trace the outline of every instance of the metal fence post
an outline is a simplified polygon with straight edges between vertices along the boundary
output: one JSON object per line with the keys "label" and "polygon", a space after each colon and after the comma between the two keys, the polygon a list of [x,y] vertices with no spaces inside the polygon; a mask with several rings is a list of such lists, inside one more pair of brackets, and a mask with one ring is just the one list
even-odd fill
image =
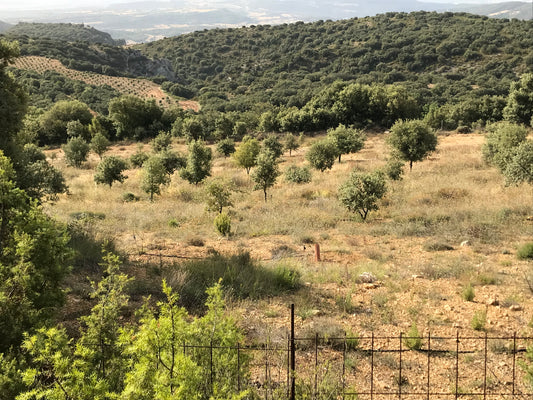
{"label": "metal fence post", "polygon": [[290,353],[290,364],[291,384],[289,400],[295,400],[295,370],[296,366],[295,349],[295,338],[294,315],[294,304],[291,304],[291,319],[290,324],[291,322]]}

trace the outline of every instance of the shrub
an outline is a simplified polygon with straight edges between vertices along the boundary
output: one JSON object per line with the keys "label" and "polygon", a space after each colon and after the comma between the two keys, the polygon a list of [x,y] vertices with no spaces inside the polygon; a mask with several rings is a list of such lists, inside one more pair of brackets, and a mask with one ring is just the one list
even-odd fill
{"label": "shrub", "polygon": [[475,296],[475,292],[473,286],[469,283],[468,285],[464,287],[461,294],[462,294],[462,298],[466,301],[471,302],[473,301]]}
{"label": "shrub", "polygon": [[533,242],[529,242],[519,247],[518,251],[517,252],[517,257],[522,260],[533,259]]}
{"label": "shrub", "polygon": [[471,328],[477,331],[480,331],[485,329],[486,319],[486,313],[485,309],[480,311],[476,311],[473,316],[471,322]]}
{"label": "shrub", "polygon": [[420,350],[423,344],[423,342],[416,324],[417,323],[413,322],[409,330],[404,338],[404,343],[406,347],[412,350]]}
{"label": "shrub", "polygon": [[220,213],[215,217],[214,222],[214,224],[218,232],[223,236],[228,236],[230,235],[231,225],[231,219],[230,217],[227,213],[223,212],[224,213]]}
{"label": "shrub", "polygon": [[141,168],[144,163],[149,157],[148,153],[144,152],[143,151],[139,149],[137,152],[130,156],[130,161],[133,167],[137,168]]}
{"label": "shrub", "polygon": [[86,141],[79,137],[74,137],[69,139],[67,143],[62,146],[67,164],[79,168],[84,161],[86,161],[90,148],[89,144]]}
{"label": "shrub", "polygon": [[129,192],[125,192],[122,196],[122,200],[125,202],[132,202],[140,200],[138,199],[140,198],[133,193]]}
{"label": "shrub", "polygon": [[301,167],[295,165],[291,165],[293,166],[288,167],[285,173],[285,177],[286,181],[298,184],[309,183],[311,179],[312,174],[309,168],[305,166]]}
{"label": "shrub", "polygon": [[370,211],[379,209],[377,202],[386,194],[386,183],[382,172],[367,173],[360,173],[355,170],[350,175],[349,179],[339,187],[339,199],[344,206],[351,212],[357,212],[361,217],[364,222],[367,216]]}
{"label": "shrub", "polygon": [[384,171],[388,178],[395,181],[401,180],[404,172],[403,170],[404,162],[401,160],[397,158],[392,158],[388,160]]}

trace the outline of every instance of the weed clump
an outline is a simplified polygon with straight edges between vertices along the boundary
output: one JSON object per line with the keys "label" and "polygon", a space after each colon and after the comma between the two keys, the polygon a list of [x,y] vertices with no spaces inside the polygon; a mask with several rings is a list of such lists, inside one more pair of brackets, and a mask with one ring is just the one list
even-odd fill
{"label": "weed clump", "polygon": [[226,256],[216,253],[205,259],[190,261],[180,265],[176,265],[164,273],[168,282],[173,283],[176,289],[180,294],[180,301],[186,307],[191,310],[202,308],[206,299],[205,290],[220,280],[225,293],[229,296],[236,299],[256,299],[296,290],[300,287],[300,274],[296,271],[281,265],[274,268],[266,268],[251,258],[250,254],[246,252],[234,255]]}
{"label": "weed clump", "polygon": [[223,236],[228,236],[230,235],[231,227],[231,219],[229,215],[224,212],[219,214],[215,217],[214,222],[215,227],[219,233]]}
{"label": "weed clump", "polygon": [[517,257],[521,260],[533,260],[533,242],[529,242],[519,247],[519,248],[517,252]]}

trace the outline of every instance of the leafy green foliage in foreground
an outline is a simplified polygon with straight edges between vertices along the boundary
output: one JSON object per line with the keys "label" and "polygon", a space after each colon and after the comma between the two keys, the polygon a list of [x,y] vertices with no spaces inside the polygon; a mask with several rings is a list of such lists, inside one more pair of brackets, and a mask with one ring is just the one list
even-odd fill
{"label": "leafy green foliage in foreground", "polygon": [[48,218],[37,205],[21,190],[12,183],[14,172],[8,158],[0,151],[0,249],[0,319],[0,353],[20,344],[23,332],[32,329],[35,325],[43,323],[55,313],[57,307],[63,304],[64,294],[61,284],[69,269],[68,264],[70,253],[67,247],[68,238],[64,229]]}
{"label": "leafy green foliage in foreground", "polygon": [[[166,299],[158,303],[155,310],[145,307],[140,313],[139,323],[133,327],[121,326],[119,317],[129,298],[124,291],[129,279],[119,271],[120,263],[117,256],[109,253],[104,256],[105,277],[97,284],[93,283],[93,296],[97,301],[90,314],[80,319],[83,325],[79,339],[70,339],[62,327],[41,328],[34,335],[27,335],[23,346],[29,361],[22,375],[26,388],[17,398],[21,400],[38,398],[61,399],[108,399],[112,398],[139,399],[225,399],[239,394],[237,375],[243,380],[247,377],[248,357],[238,354],[233,348],[244,338],[231,318],[226,317],[220,282],[207,289],[207,311],[203,317],[191,320],[185,310],[177,305],[179,296],[163,281],[163,291]],[[192,345],[187,352],[183,352],[183,344]],[[210,353],[209,346],[217,346],[216,351]]]}

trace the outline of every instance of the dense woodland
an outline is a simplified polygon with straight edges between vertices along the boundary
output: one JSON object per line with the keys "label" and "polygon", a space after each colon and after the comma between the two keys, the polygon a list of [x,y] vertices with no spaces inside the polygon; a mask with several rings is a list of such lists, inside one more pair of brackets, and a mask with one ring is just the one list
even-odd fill
{"label": "dense woodland", "polygon": [[[222,287],[229,283],[237,299],[296,290],[300,285],[298,274],[286,267],[266,272],[245,254],[227,259],[215,253],[205,263],[217,265],[229,275],[227,281],[219,282],[208,272],[199,292],[182,302],[164,281],[157,305],[147,303],[136,316],[130,315],[126,322],[118,318],[127,304],[129,278],[120,272],[120,258],[113,253],[112,243],[104,244],[101,258],[93,255],[88,267],[80,249],[99,250],[101,244],[75,223],[65,226],[47,216],[39,205],[69,191],[63,175],[48,162],[40,146],[61,146],[68,165],[81,168],[90,150],[102,158],[95,170],[94,183],[111,186],[126,179],[122,172],[128,168],[142,168],[141,188],[153,201],[175,173],[197,188],[211,173],[213,142],[221,156],[231,155],[268,202],[268,192],[281,174],[278,163],[282,153],[300,147],[295,134],[328,133],[310,147],[305,157],[312,168],[322,172],[341,162],[341,156],[362,150],[366,128],[390,129],[391,162],[386,169],[365,173],[353,171],[339,189],[338,200],[364,222],[386,192],[386,180],[401,179],[403,165],[421,161],[437,147],[436,129],[488,129],[484,160],[499,168],[510,183],[533,182],[531,141],[527,137],[533,121],[533,21],[495,20],[463,14],[392,13],[369,18],[197,32],[132,48],[22,36],[5,36],[0,43],[0,118],[4,130],[0,139],[0,332],[7,332],[0,339],[0,399],[154,399],[254,399],[253,391],[238,392],[233,370],[248,376],[248,359],[236,359],[234,352],[220,350],[216,355],[218,368],[210,373],[217,385],[206,385],[207,354],[197,351],[183,355],[176,343],[235,345],[242,340],[242,333],[224,313]],[[118,93],[109,87],[90,86],[52,72],[41,75],[8,67],[13,58],[29,54],[57,58],[70,68],[115,75],[149,76],[174,97],[198,100],[200,112],[160,107],[155,101]],[[64,284],[73,264],[75,272],[98,271],[100,281],[92,284],[92,309],[78,319],[80,329],[74,333],[56,325],[54,317],[64,304],[66,292]],[[210,208],[219,211],[214,224],[221,235],[229,235],[231,220],[222,209],[231,205],[229,189],[218,181],[205,186]],[[103,156],[111,142],[120,140],[151,141],[152,155],[141,149],[128,160]],[[308,166],[291,170],[293,184],[312,180]],[[175,136],[188,144],[187,156],[172,151],[170,147]],[[159,73],[165,62],[151,61],[148,57],[171,60],[173,71],[167,78]],[[195,271],[210,270],[201,262],[190,265]],[[138,201],[133,194],[123,201]],[[212,287],[205,290],[207,276]]]}

